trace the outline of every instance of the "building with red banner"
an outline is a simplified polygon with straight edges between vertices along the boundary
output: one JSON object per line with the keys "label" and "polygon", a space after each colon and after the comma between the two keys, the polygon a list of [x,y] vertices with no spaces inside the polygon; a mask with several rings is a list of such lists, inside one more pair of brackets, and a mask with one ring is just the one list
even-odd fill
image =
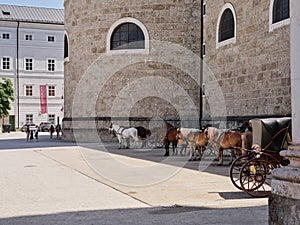
{"label": "building with red banner", "polygon": [[14,87],[15,97],[9,117],[5,118],[4,123],[11,123],[11,129],[20,128],[27,123],[32,123],[39,124],[42,122],[49,122],[58,123],[57,119],[62,117],[62,104],[64,71],[64,14],[62,9],[54,9],[31,7],[4,5],[0,5],[0,57],[1,61],[0,74],[0,78],[5,77],[12,80]]}

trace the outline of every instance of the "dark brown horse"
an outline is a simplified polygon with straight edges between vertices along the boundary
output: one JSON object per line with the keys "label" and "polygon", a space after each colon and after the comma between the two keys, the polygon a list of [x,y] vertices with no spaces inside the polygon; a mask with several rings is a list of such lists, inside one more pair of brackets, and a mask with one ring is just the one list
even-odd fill
{"label": "dark brown horse", "polygon": [[166,134],[163,140],[164,145],[165,147],[165,151],[166,149],[164,156],[169,156],[169,149],[170,143],[172,143],[173,153],[174,156],[175,152],[175,151],[177,147],[178,142],[177,133],[177,128],[172,127],[168,129],[167,130]]}

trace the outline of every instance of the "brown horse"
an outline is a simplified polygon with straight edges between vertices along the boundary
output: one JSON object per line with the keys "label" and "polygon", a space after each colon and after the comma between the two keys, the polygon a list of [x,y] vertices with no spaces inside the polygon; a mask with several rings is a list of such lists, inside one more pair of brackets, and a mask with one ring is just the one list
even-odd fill
{"label": "brown horse", "polygon": [[169,156],[169,149],[170,143],[172,143],[173,153],[174,156],[175,152],[175,151],[177,147],[178,142],[177,133],[177,128],[172,127],[168,129],[167,130],[166,134],[165,136],[163,140],[163,141],[165,148],[165,152],[164,156]]}
{"label": "brown horse", "polygon": [[207,139],[211,144],[215,146],[218,151],[218,158],[219,160],[218,165],[223,165],[223,150],[226,149],[230,149],[231,151],[231,163],[233,160],[234,150],[237,155],[241,155],[242,139],[242,133],[228,130],[221,130],[213,127],[210,127],[206,128],[204,133],[205,133]]}
{"label": "brown horse", "polygon": [[[189,161],[193,160],[197,160],[196,148],[197,150],[198,148],[199,157],[200,155],[199,160],[200,160],[203,154],[204,149],[206,148],[207,142],[206,137],[205,139],[205,134],[199,130],[194,128],[178,128],[177,131],[177,135],[179,140],[183,142],[182,144],[185,146],[188,144],[190,153],[189,156]],[[185,141],[185,145],[184,143]]]}

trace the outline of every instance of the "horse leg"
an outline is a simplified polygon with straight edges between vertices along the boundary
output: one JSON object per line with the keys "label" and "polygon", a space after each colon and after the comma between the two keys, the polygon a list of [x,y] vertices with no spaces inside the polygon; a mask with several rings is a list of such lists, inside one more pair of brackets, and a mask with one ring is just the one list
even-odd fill
{"label": "horse leg", "polygon": [[[195,152],[194,152],[192,143],[189,143],[189,161],[192,161],[193,159],[192,159]],[[194,159],[195,159],[196,156],[194,156]]]}
{"label": "horse leg", "polygon": [[219,159],[218,166],[222,166],[223,164],[223,150],[221,147],[218,151],[218,157]]}
{"label": "horse leg", "polygon": [[165,144],[165,152],[164,156],[169,156],[169,147],[170,143],[168,142],[169,143]]}

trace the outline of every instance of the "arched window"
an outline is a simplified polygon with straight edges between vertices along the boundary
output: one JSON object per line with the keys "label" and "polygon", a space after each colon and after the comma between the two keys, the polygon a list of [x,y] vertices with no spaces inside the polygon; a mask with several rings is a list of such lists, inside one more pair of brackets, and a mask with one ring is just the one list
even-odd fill
{"label": "arched window", "polygon": [[232,4],[230,3],[226,3],[222,8],[219,14],[217,23],[216,36],[216,48],[230,44],[235,44],[236,42],[236,35],[237,31],[236,26],[236,15],[235,10]]}
{"label": "arched window", "polygon": [[218,39],[220,43],[221,42],[234,37],[235,31],[235,24],[233,14],[231,10],[230,9],[226,9],[223,13],[223,14],[220,21],[219,30],[219,35]]}
{"label": "arched window", "polygon": [[130,17],[126,17],[118,20],[113,23],[108,31],[107,35],[106,44],[106,52],[110,54],[120,54],[137,53],[148,54],[150,46],[149,35],[148,31],[144,24],[140,21],[134,18]]}
{"label": "arched window", "polygon": [[65,34],[64,37],[64,59],[68,58],[69,56],[69,43],[67,34]]}
{"label": "arched window", "polygon": [[115,50],[134,49],[144,49],[145,47],[145,37],[140,27],[133,23],[123,23],[118,26],[114,31],[111,37],[110,43],[110,50]]}
{"label": "arched window", "polygon": [[274,0],[273,8],[273,12],[272,23],[276,23],[289,18],[290,16],[289,4],[289,0]]}

